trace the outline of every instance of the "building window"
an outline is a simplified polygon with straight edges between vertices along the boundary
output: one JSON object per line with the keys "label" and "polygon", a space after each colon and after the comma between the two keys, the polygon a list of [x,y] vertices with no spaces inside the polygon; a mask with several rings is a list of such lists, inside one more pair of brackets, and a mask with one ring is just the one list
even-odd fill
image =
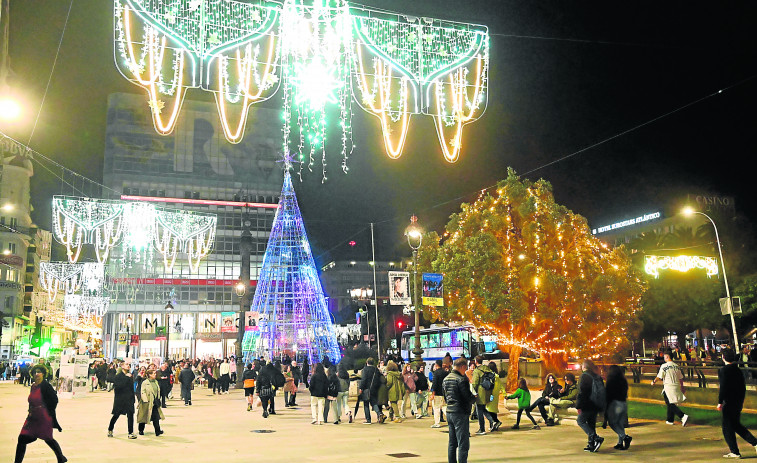
{"label": "building window", "polygon": [[15,255],[16,253],[16,245],[15,243],[11,243],[9,242],[8,244],[8,248],[7,248],[10,252],[10,253]]}

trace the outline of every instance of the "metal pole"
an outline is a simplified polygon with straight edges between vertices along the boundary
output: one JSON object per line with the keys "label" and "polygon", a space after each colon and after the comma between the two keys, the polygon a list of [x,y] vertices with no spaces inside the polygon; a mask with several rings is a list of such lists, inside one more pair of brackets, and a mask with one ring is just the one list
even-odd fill
{"label": "metal pole", "polygon": [[734,349],[737,355],[739,354],[739,345],[733,311],[732,302],[728,285],[726,271],[723,258],[722,249],[717,228],[715,222],[706,214],[695,210],[694,213],[702,215],[708,219],[712,225],[715,231],[718,248],[725,287],[727,299],[727,306],[729,310],[730,320],[731,320],[734,343]]}
{"label": "metal pole", "polygon": [[422,361],[422,351],[420,347],[420,338],[419,315],[417,284],[417,249],[413,249],[414,282],[414,295],[415,317],[415,326],[414,330],[415,346],[412,353],[415,355],[414,362],[420,364]]}
{"label": "metal pole", "polygon": [[377,351],[378,359],[379,361],[381,358],[381,348],[379,330],[379,320],[378,313],[377,294],[376,271],[375,249],[374,232],[374,223],[371,223],[371,233],[372,249],[373,271],[373,303],[375,308],[376,320]]}

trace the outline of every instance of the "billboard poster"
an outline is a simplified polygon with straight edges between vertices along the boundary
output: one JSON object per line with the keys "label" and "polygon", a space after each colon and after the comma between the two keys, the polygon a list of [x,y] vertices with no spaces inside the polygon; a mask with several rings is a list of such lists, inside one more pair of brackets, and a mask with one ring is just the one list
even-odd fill
{"label": "billboard poster", "polygon": [[236,332],[237,328],[235,325],[235,318],[236,312],[221,312],[221,318],[222,322],[221,327],[221,332]]}
{"label": "billboard poster", "polygon": [[259,324],[260,314],[256,311],[246,311],[244,319],[245,320],[244,329],[246,331],[259,331]]}
{"label": "billboard poster", "polygon": [[402,272],[390,271],[388,273],[390,293],[390,305],[410,305],[412,304],[409,292],[409,272]]}
{"label": "billboard poster", "polygon": [[444,305],[443,298],[443,274],[428,273],[424,273],[422,280],[423,284],[422,289],[422,304],[424,305],[440,307]]}

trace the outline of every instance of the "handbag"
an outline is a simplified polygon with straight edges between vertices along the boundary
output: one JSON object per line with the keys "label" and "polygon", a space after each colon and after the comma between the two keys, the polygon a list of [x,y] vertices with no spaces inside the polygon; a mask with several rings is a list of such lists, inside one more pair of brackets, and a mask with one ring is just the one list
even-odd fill
{"label": "handbag", "polygon": [[363,390],[360,396],[361,400],[366,402],[370,400],[370,391],[371,389],[377,373],[379,373],[378,370],[375,371],[372,377],[371,383],[368,389]]}

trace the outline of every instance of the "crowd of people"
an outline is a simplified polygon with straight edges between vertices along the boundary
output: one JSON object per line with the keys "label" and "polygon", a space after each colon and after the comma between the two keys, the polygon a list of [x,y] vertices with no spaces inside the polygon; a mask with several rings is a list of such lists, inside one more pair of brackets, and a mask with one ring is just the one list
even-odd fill
{"label": "crowd of people", "polygon": [[[477,436],[498,431],[503,422],[499,418],[501,399],[517,401],[516,421],[512,429],[520,429],[522,414],[531,422],[531,429],[537,430],[541,427],[531,413],[536,409],[547,427],[557,425],[567,408],[576,408],[576,423],[587,436],[586,452],[598,452],[605,440],[597,433],[597,416],[603,412],[605,422],[617,436],[616,450],[628,451],[633,438],[625,432],[628,425],[628,385],[623,367],[610,365],[603,380],[598,367],[589,359],[583,361],[579,380],[570,372],[564,373],[562,385],[554,374],[548,374],[539,397],[533,401],[527,379],[518,377],[517,389],[508,394],[505,390],[505,379],[496,362],[485,362],[482,357],[453,359],[449,355],[432,363],[429,373],[423,364],[415,366],[391,357],[377,365],[375,359],[369,357],[361,369],[348,370],[344,362],[334,365],[326,358],[310,367],[306,359],[302,366],[288,358],[272,361],[258,359],[248,364],[237,379],[235,358],[171,361],[134,367],[126,362],[93,362],[90,368],[92,390],[113,391],[113,406],[107,436],[112,437],[119,417],[126,414],[128,439],[136,439],[133,416],[137,415],[138,435],[144,435],[147,424],[152,424],[155,437],[164,434],[159,422],[165,419],[163,409],[174,392],[174,384],[179,383],[179,398],[191,407],[194,386],[206,386],[214,395],[229,394],[230,383],[243,382],[246,411],[261,410],[264,419],[276,414],[276,397],[283,395],[284,407],[295,407],[301,384],[309,390],[312,425],[351,423],[357,420],[362,403],[364,424],[401,423],[411,416],[417,419],[433,416],[432,428],[439,428],[446,422],[449,428],[448,458],[450,462],[466,462],[470,446],[470,421],[478,423]],[[43,360],[28,369],[31,380],[29,416],[19,436],[15,462],[22,462],[27,445],[37,439],[43,439],[55,453],[58,462],[66,461],[58,444],[52,437],[53,429],[60,429],[55,413],[57,394],[46,381],[54,375]],[[739,422],[745,394],[745,379],[738,366],[738,354],[725,348],[721,353],[722,368],[719,373],[721,387],[718,408],[723,413],[722,430],[730,452],[724,457],[737,459],[740,455],[735,437],[737,433],[757,450],[757,439]],[[674,425],[677,418],[685,427],[689,417],[678,407],[685,399],[684,374],[668,350],[652,385],[663,382],[662,395],[667,408],[667,424]]]}

